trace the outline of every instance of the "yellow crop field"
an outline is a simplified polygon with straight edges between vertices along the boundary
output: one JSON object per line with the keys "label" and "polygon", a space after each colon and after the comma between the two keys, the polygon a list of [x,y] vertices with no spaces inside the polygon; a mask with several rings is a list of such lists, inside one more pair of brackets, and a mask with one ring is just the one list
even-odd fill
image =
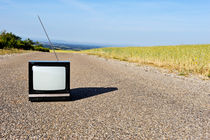
{"label": "yellow crop field", "polygon": [[166,68],[172,70],[177,70],[180,74],[185,75],[190,74],[188,73],[198,74],[209,77],[210,79],[210,44],[206,44],[208,45],[186,45],[168,46],[146,47],[120,47],[104,48],[94,49],[82,51],[82,52],[107,58],[120,59],[118,60],[133,62],[141,64],[152,65],[154,66]]}
{"label": "yellow crop field", "polygon": [[[55,50],[56,53],[76,53],[80,51],[68,50]],[[52,53],[55,51],[51,50],[49,51]]]}

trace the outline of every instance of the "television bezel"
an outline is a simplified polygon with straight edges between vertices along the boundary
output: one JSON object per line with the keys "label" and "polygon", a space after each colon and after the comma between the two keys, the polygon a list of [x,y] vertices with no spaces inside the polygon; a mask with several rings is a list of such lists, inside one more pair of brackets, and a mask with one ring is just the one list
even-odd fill
{"label": "television bezel", "polygon": [[[29,94],[51,94],[55,93],[53,94],[66,93],[70,93],[70,61],[29,61],[29,66],[28,64],[29,68]],[[66,85],[64,90],[34,90],[33,85],[33,69],[32,71],[33,66],[52,66],[61,67],[65,67],[66,71]]]}

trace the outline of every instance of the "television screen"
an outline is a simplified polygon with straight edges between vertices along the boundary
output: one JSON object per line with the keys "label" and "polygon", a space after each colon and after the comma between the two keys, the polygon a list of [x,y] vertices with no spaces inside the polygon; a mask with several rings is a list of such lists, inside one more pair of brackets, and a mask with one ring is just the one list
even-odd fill
{"label": "television screen", "polygon": [[65,67],[45,66],[34,66],[32,67],[33,75],[33,89],[36,90],[63,90],[65,89],[66,77]]}
{"label": "television screen", "polygon": [[70,62],[68,61],[29,61],[29,98],[32,97],[52,97],[69,96],[70,88]]}

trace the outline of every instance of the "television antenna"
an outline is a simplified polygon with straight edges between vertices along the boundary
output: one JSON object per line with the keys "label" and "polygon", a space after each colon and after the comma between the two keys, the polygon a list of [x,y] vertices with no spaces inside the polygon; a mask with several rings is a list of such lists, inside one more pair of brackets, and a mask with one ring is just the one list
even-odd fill
{"label": "television antenna", "polygon": [[39,16],[38,14],[38,18],[44,31],[47,38],[49,42],[50,46],[54,53],[56,57],[57,61],[59,61],[58,57],[55,51],[55,49],[51,41],[50,40],[50,39],[43,24],[40,17]]}

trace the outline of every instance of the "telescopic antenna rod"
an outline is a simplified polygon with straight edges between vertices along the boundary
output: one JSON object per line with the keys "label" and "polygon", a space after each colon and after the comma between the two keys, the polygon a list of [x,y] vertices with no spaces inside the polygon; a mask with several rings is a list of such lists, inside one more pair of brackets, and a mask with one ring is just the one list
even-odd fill
{"label": "telescopic antenna rod", "polygon": [[56,53],[53,45],[51,41],[50,40],[48,35],[42,22],[39,16],[38,17],[38,18],[45,33],[49,42],[50,46],[54,53],[56,57],[57,61],[59,61],[58,57]]}

